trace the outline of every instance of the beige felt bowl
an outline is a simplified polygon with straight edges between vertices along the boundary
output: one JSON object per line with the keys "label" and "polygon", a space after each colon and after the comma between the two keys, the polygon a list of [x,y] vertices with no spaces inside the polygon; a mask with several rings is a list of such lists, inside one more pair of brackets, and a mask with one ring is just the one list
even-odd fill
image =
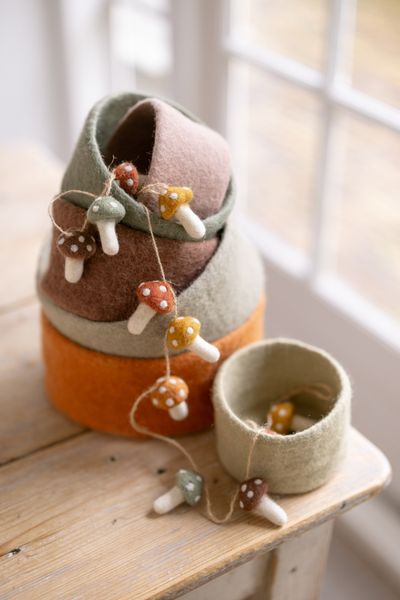
{"label": "beige felt bowl", "polygon": [[244,421],[250,419],[258,423],[264,422],[269,406],[294,389],[316,383],[322,383],[331,387],[334,393],[333,401],[323,400],[307,394],[298,395],[294,400],[296,411],[318,419],[316,424],[301,432],[285,436],[276,436],[262,433],[256,441],[249,476],[261,476],[267,481],[271,492],[280,494],[303,493],[319,487],[326,482],[336,469],[344,453],[350,420],[351,388],[348,376],[338,362],[325,352],[315,347],[290,339],[272,339],[253,344],[231,355],[221,367],[214,382],[213,395],[218,454],[223,466],[238,481],[245,479],[247,458],[254,432]]}

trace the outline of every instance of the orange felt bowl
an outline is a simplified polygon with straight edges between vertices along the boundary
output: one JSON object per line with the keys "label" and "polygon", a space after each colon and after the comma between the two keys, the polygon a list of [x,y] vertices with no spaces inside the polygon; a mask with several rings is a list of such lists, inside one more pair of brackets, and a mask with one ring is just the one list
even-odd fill
{"label": "orange felt bowl", "polygon": [[[54,405],[72,419],[95,430],[122,435],[139,436],[129,425],[129,413],[135,398],[165,373],[165,362],[163,358],[151,359],[129,358],[109,355],[84,348],[59,333],[42,313],[42,332],[46,389]],[[249,318],[242,326],[215,342],[221,353],[221,360],[215,364],[207,363],[189,351],[171,358],[171,372],[183,378],[189,386],[189,416],[182,421],[175,421],[165,412],[154,407],[148,398],[144,399],[136,414],[138,422],[143,426],[155,432],[172,436],[197,432],[210,427],[214,421],[210,393],[213,379],[221,362],[236,350],[262,338],[265,304],[264,297]]]}

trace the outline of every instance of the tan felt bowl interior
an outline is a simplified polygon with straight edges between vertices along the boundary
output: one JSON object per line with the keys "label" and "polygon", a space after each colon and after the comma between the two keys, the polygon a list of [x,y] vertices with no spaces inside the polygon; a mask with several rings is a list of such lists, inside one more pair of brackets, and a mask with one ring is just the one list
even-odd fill
{"label": "tan felt bowl interior", "polygon": [[294,389],[321,382],[330,387],[333,393],[331,402],[307,393],[299,394],[294,400],[297,412],[318,419],[315,425],[299,433],[283,436],[263,434],[257,439],[251,465],[251,476],[260,476],[267,480],[270,490],[277,493],[296,493],[308,491],[321,485],[327,480],[337,466],[344,451],[349,422],[351,391],[348,376],[340,365],[328,354],[317,348],[294,340],[278,339],[260,342],[237,352],[224,363],[215,380],[213,398],[215,413],[218,452],[221,460],[229,473],[238,480],[245,479],[247,458],[254,431],[245,421],[249,418],[259,424],[265,423],[268,407]]}
{"label": "tan felt bowl interior", "polygon": [[[133,436],[138,435],[130,426],[128,416],[135,398],[165,372],[165,361],[161,359],[147,359],[120,357],[101,353],[80,346],[58,332],[42,313],[42,330],[46,388],[50,399],[66,415],[85,426],[101,431],[117,434]],[[226,336],[214,342],[221,352],[221,361],[216,364],[207,363],[192,353],[187,352],[171,358],[171,371],[185,380],[189,387],[189,415],[184,421],[175,421],[165,412],[157,409],[146,398],[137,412],[137,420],[143,426],[161,434],[173,436],[197,432],[210,427],[213,422],[213,413],[210,395],[210,388],[221,362],[235,351],[262,338],[265,306],[265,299],[262,297],[256,309],[245,323]]]}

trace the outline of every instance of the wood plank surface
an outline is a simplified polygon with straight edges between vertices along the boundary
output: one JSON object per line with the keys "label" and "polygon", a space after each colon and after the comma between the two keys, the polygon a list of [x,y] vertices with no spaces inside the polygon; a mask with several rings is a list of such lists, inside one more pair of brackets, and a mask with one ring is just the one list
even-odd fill
{"label": "wood plank surface", "polygon": [[[158,442],[125,440],[94,433],[85,433],[56,447],[43,450],[0,469],[1,498],[0,503],[1,542],[0,553],[0,595],[2,599],[15,598],[95,598],[107,600],[172,598],[277,545],[290,538],[335,516],[379,492],[388,480],[390,471],[386,458],[360,434],[353,430],[348,455],[340,471],[326,486],[306,495],[281,498],[289,517],[289,524],[280,530],[255,517],[238,513],[232,522],[224,526],[214,525],[193,509],[182,507],[164,517],[155,517],[150,510],[153,499],[171,485],[176,470],[186,463],[175,451]],[[223,510],[232,491],[232,482],[220,469],[214,449],[213,432],[186,438],[185,444],[195,455],[209,481],[219,510]],[[159,468],[166,471],[158,475]]]}
{"label": "wood plank surface", "polygon": [[43,381],[43,370],[40,354],[39,309],[36,303],[0,316],[1,343],[0,348],[0,465],[77,434],[83,429],[67,419],[50,405],[45,396]]}

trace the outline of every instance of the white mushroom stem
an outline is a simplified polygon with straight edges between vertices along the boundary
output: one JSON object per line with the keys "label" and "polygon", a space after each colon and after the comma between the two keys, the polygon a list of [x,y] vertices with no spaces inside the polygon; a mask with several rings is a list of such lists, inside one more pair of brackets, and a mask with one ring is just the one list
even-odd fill
{"label": "white mushroom stem", "polygon": [[279,526],[281,526],[287,523],[288,519],[286,512],[275,502],[267,495],[264,495],[261,499],[257,507],[253,509],[253,512]]}
{"label": "white mushroom stem", "polygon": [[183,227],[190,237],[194,239],[202,239],[206,233],[206,229],[202,221],[191,209],[188,204],[184,204],[175,212],[175,217],[178,221]]}
{"label": "white mushroom stem", "polygon": [[292,420],[291,425],[291,429],[296,432],[299,432],[304,430],[310,427],[316,423],[316,420],[313,419],[302,415],[296,414],[294,414]]}
{"label": "white mushroom stem", "polygon": [[187,402],[183,401],[173,407],[168,411],[171,418],[177,421],[183,420],[187,417],[189,412]]}
{"label": "white mushroom stem", "polygon": [[181,490],[176,486],[175,486],[167,492],[155,500],[153,504],[153,510],[158,514],[163,514],[167,513],[171,511],[176,507],[185,502],[185,499]]}
{"label": "white mushroom stem", "polygon": [[142,302],[138,306],[134,312],[129,319],[127,326],[130,333],[134,335],[139,335],[142,333],[149,322],[154,316],[157,313],[153,309],[146,304]]}
{"label": "white mushroom stem", "polygon": [[194,341],[190,344],[189,349],[202,358],[206,361],[212,363],[217,362],[220,357],[220,352],[217,347],[205,341],[199,334]]}
{"label": "white mushroom stem", "polygon": [[118,240],[115,229],[116,224],[114,220],[101,220],[96,223],[99,232],[102,248],[104,253],[111,256],[118,254],[119,250],[119,245]]}
{"label": "white mushroom stem", "polygon": [[65,260],[65,267],[64,271],[65,279],[70,283],[76,283],[80,280],[83,273],[84,267],[84,260],[76,258],[72,258],[66,257]]}

